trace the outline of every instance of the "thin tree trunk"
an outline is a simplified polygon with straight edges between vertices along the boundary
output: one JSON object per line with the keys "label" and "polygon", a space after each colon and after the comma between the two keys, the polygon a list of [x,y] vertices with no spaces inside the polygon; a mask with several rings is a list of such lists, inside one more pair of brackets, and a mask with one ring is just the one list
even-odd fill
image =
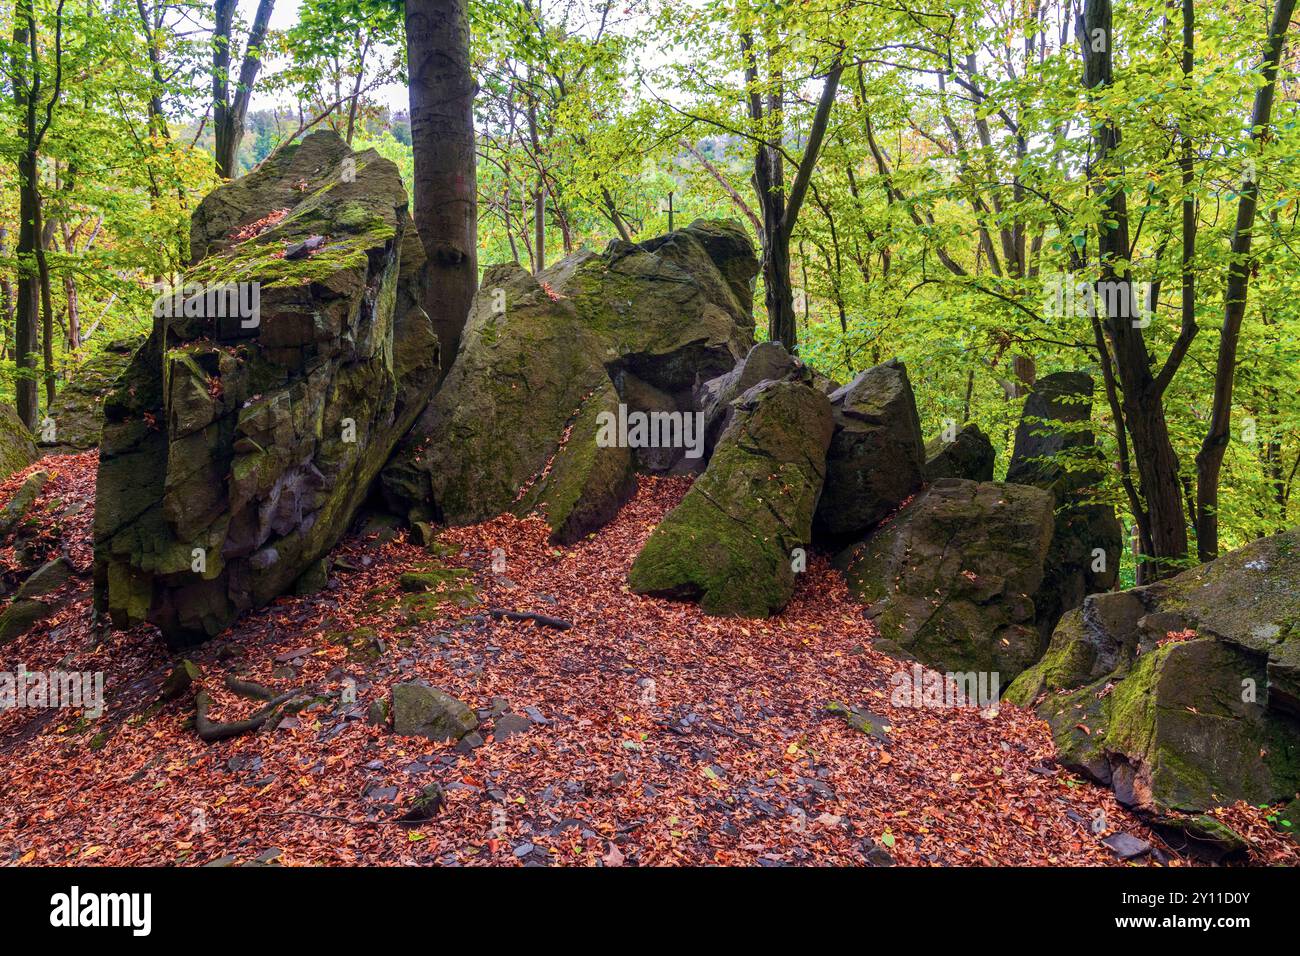
{"label": "thin tree trunk", "polygon": [[[41,83],[34,0],[20,0],[15,8],[12,67],[15,106],[21,119],[20,136],[23,148],[18,160],[20,233],[16,251],[18,262],[18,297],[15,327],[16,412],[28,430],[36,430],[39,411],[37,376],[38,326],[40,319],[40,278],[37,257],[41,236],[38,151],[42,137],[49,124],[48,115],[44,128],[38,128],[37,105]],[[53,97],[58,95],[57,83]]]}
{"label": "thin tree trunk", "polygon": [[[38,197],[36,189],[37,159],[35,151],[27,150],[19,159],[20,227],[17,253],[19,268],[17,283],[17,305],[15,326],[16,410],[19,418],[29,430],[36,430],[38,414],[38,389],[36,373],[40,288],[35,253],[38,242],[37,224],[39,220]],[[29,109],[26,114],[28,124],[34,123],[34,109]]]}
{"label": "thin tree trunk", "polygon": [[545,244],[546,226],[546,203],[545,180],[537,118],[535,94],[532,89],[533,73],[531,64],[528,71],[529,89],[527,95],[529,99],[526,115],[532,154],[537,167],[537,176],[533,194],[533,224],[534,238],[533,245],[535,250],[534,273],[540,273],[546,266]]}
{"label": "thin tree trunk", "polygon": [[760,245],[763,241],[763,225],[758,216],[715,165],[687,139],[679,139],[679,145],[690,153],[723,189],[736,207],[743,213],[753,226]]}
{"label": "thin tree trunk", "polygon": [[[1183,516],[1177,460],[1169,435],[1163,405],[1164,375],[1153,377],[1137,308],[1137,295],[1127,264],[1130,255],[1129,224],[1125,192],[1108,180],[1105,171],[1120,146],[1120,130],[1106,118],[1096,121],[1093,132],[1094,161],[1087,170],[1094,189],[1105,191],[1103,221],[1097,230],[1101,281],[1096,296],[1096,308],[1113,351],[1115,367],[1123,395],[1121,406],[1139,474],[1157,576],[1167,574],[1187,553],[1187,529]],[[1080,47],[1084,65],[1084,88],[1089,91],[1112,85],[1114,43],[1111,0],[1086,0],[1078,26]],[[1104,338],[1098,348],[1107,347]]]}
{"label": "thin tree trunk", "polygon": [[511,194],[509,186],[509,180],[507,177],[507,183],[504,196],[503,213],[503,219],[510,248],[512,257],[515,262],[519,262],[519,256],[517,244],[512,226],[511,211]]}
{"label": "thin tree trunk", "polygon": [[802,157],[787,197],[782,149],[783,94],[780,75],[775,76],[765,112],[759,85],[758,63],[752,36],[744,33],[740,38],[748,90],[749,118],[767,139],[755,152],[753,180],[762,218],[764,243],[762,269],[764,281],[769,340],[781,342],[792,354],[797,351],[797,333],[790,275],[790,240],[819,155],[843,69],[841,57],[836,56],[827,74]]}
{"label": "thin tree trunk", "polygon": [[[624,219],[619,212],[614,200],[607,187],[602,186],[602,197],[607,215],[616,229],[621,239],[627,242],[633,242],[633,236]],[[568,240],[566,236],[566,253],[568,250]]]}
{"label": "thin tree trunk", "polygon": [[374,36],[368,33],[362,48],[358,64],[357,73],[350,101],[346,129],[345,140],[350,147],[354,138],[355,123],[358,111],[359,98],[365,74],[365,62]]}
{"label": "thin tree trunk", "polygon": [[[14,307],[14,289],[7,275],[0,275],[0,360],[7,359],[10,353]],[[8,234],[8,227],[0,223],[0,258],[4,257],[6,250]]]}
{"label": "thin tree trunk", "polygon": [[[1243,179],[1232,238],[1225,296],[1224,317],[1219,346],[1210,424],[1197,457],[1197,533],[1198,555],[1203,561],[1213,560],[1219,553],[1219,487],[1223,460],[1230,436],[1232,403],[1238,345],[1245,312],[1251,267],[1251,250],[1259,189],[1256,175],[1248,173]],[[1263,84],[1256,92],[1251,118],[1251,141],[1262,145],[1268,139],[1279,64],[1286,34],[1297,0],[1276,0],[1263,61]]]}
{"label": "thin tree trunk", "polygon": [[536,265],[535,272],[539,273],[545,269],[546,263],[545,245],[546,239],[546,193],[543,179],[539,174],[534,190],[533,199],[534,245],[536,257]]}
{"label": "thin tree trunk", "polygon": [[[74,352],[80,348],[80,321],[79,298],[74,275],[65,271],[62,280],[67,306],[68,323],[66,344],[68,351]],[[70,255],[76,252],[76,237],[64,224],[62,229],[65,252]]]}
{"label": "thin tree trunk", "polygon": [[[46,250],[55,233],[55,222],[42,223],[36,254],[42,309],[42,337],[43,373],[47,409],[53,405],[56,386],[54,368],[54,314],[50,276],[46,254]],[[37,201],[38,216],[40,215],[41,205],[38,192]]]}
{"label": "thin tree trunk", "polygon": [[218,174],[225,179],[234,178],[238,170],[237,157],[253,86],[261,67],[261,56],[276,0],[259,0],[237,79],[232,87],[230,74],[233,25],[236,0],[214,0],[215,19],[213,63],[213,112],[214,152]]}

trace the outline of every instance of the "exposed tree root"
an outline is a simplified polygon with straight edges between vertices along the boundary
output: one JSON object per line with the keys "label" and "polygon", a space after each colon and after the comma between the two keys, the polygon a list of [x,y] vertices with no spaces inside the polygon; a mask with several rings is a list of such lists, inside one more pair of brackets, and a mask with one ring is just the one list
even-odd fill
{"label": "exposed tree root", "polygon": [[531,621],[539,625],[550,627],[560,630],[567,630],[573,627],[572,623],[564,620],[532,612],[519,612],[495,608],[488,611],[490,617],[495,620],[505,619],[515,621]]}
{"label": "exposed tree root", "polygon": [[[199,690],[195,697],[195,726],[199,736],[204,742],[216,742],[259,730],[265,726],[272,730],[289,711],[305,706],[307,700],[301,700],[296,708],[291,704],[295,699],[312,695],[316,692],[315,688],[301,688],[272,697],[263,708],[244,720],[225,723],[209,721],[208,714],[212,701],[206,690]],[[263,689],[259,685],[251,685]]]}
{"label": "exposed tree root", "polygon": [[234,693],[250,699],[266,701],[274,700],[279,694],[276,690],[255,682],[242,680],[228,674],[224,678],[225,686]]}

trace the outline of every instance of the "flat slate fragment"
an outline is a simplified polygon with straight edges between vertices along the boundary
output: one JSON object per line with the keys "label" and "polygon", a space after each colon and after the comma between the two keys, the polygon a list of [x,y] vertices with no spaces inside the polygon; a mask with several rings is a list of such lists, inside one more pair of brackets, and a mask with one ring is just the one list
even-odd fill
{"label": "flat slate fragment", "polygon": [[1150,843],[1125,832],[1119,832],[1104,838],[1101,842],[1112,850],[1120,859],[1125,860],[1133,859],[1149,852],[1152,848]]}

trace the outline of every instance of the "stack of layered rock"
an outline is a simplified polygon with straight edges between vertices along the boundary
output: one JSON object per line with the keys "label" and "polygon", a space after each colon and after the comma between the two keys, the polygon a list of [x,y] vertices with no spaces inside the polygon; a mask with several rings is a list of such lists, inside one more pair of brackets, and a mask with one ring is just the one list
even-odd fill
{"label": "stack of layered rock", "polygon": [[336,134],[320,131],[276,153],[261,168],[209,195],[193,215],[191,244],[194,263],[180,289],[159,299],[153,330],[106,399],[94,530],[96,599],[120,627],[146,620],[157,625],[173,645],[202,640],[222,630],[241,613],[283,594],[334,546],[396,444],[428,402],[440,371],[435,336],[416,289],[423,256],[396,165],[370,151],[354,154]]}

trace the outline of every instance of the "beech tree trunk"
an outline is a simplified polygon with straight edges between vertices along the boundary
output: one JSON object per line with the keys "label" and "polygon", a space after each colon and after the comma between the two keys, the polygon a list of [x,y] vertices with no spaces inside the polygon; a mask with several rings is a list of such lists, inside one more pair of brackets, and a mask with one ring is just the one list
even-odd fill
{"label": "beech tree trunk", "polygon": [[[48,123],[39,128],[37,105],[41,85],[38,42],[33,0],[20,0],[15,8],[11,70],[15,105],[20,118],[19,138],[23,148],[18,160],[19,196],[19,235],[16,250],[18,265],[16,288],[17,300],[15,324],[16,410],[19,418],[29,430],[35,431],[38,423],[39,407],[37,376],[41,288],[37,257],[41,236],[38,149]],[[59,96],[57,82],[53,97]]]}
{"label": "beech tree trunk", "polygon": [[439,338],[444,376],[454,360],[477,283],[476,156],[472,108],[476,88],[471,71],[467,0],[406,0],[406,20],[411,130],[414,159],[414,219],[428,258],[426,269],[426,307]]}
{"label": "beech tree trunk", "polygon": [[[20,182],[19,237],[16,249],[19,265],[18,269],[14,351],[17,376],[15,387],[16,409],[19,418],[29,430],[36,431],[39,408],[37,374],[40,285],[35,253],[39,239],[38,224],[40,217],[37,183],[38,166],[36,151],[30,150],[21,154],[18,165]],[[28,123],[34,123],[33,108],[26,113]]]}

